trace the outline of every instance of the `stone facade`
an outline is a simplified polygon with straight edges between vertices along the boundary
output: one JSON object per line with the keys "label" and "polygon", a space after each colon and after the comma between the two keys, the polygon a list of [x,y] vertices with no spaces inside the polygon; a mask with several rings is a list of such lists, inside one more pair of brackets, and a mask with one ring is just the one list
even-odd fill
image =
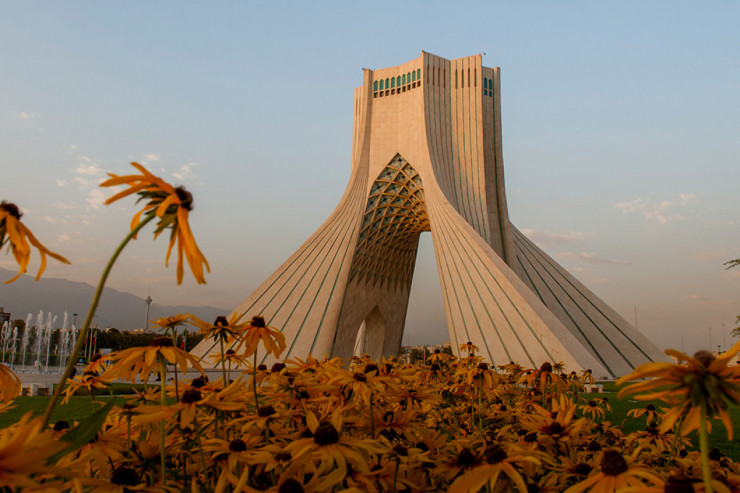
{"label": "stone facade", "polygon": [[[286,335],[287,349],[283,357],[352,357],[360,328],[365,352],[375,358],[399,353],[420,232],[431,230],[453,350],[469,340],[480,348],[480,355],[497,366],[511,361],[537,368],[543,361],[563,361],[568,369],[592,369],[595,375],[619,376],[646,362],[665,358],[651,342],[509,223],[505,193],[501,134],[500,69],[482,66],[481,55],[448,60],[422,51],[421,57],[396,67],[364,71],[362,86],[355,89],[352,173],[341,202],[322,226],[234,311],[248,318],[259,314]],[[204,341],[192,352],[203,356],[215,349],[211,341]]]}

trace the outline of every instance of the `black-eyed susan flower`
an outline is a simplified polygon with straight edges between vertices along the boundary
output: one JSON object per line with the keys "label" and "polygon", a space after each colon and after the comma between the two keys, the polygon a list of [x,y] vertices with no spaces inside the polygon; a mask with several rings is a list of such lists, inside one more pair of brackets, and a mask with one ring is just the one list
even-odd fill
{"label": "black-eyed susan flower", "polygon": [[152,373],[160,372],[162,362],[176,365],[185,374],[190,366],[203,373],[203,369],[197,358],[185,351],[173,346],[171,337],[160,337],[154,339],[149,347],[134,347],[118,352],[107,354],[106,359],[114,361],[112,365],[105,370],[104,375],[109,378],[116,379],[118,378],[134,382],[137,377],[141,380],[146,382]]}
{"label": "black-eyed susan flower", "polygon": [[272,354],[277,358],[284,351],[286,346],[284,334],[280,330],[268,326],[263,317],[255,315],[244,329],[241,335],[241,339],[238,347],[244,347],[243,355],[248,356],[254,354],[257,350],[259,343],[263,344],[265,349],[268,354]]}
{"label": "black-eyed susan flower", "polygon": [[19,395],[21,390],[21,382],[17,375],[9,368],[3,364],[0,364],[0,412],[4,412],[10,408],[15,397]]}
{"label": "black-eyed susan flower", "polygon": [[740,350],[740,341],[720,357],[716,357],[708,351],[699,351],[692,357],[675,350],[666,350],[667,353],[685,364],[662,362],[648,363],[640,366],[632,373],[619,379],[617,383],[621,385],[629,381],[644,378],[651,380],[631,384],[620,390],[618,396],[634,395],[635,400],[648,400],[661,399],[672,405],[664,415],[660,427],[661,431],[670,430],[681,420],[680,434],[685,434],[699,428],[704,417],[717,417],[724,423],[730,440],[732,440],[733,429],[727,406],[740,404],[740,366],[730,366],[731,361]]}
{"label": "black-eyed susan flower", "polygon": [[[527,493],[527,487],[521,473],[516,468],[517,463],[528,462],[540,464],[538,459],[497,443],[487,445],[483,457],[483,463],[470,469],[455,480],[447,491],[451,493],[477,493],[487,486],[504,491],[511,491],[515,489],[521,493]],[[501,483],[508,483],[508,488],[501,488]]]}
{"label": "black-eyed susan flower", "polygon": [[593,493],[614,493],[630,487],[642,487],[659,482],[661,478],[637,460],[640,450],[639,448],[626,459],[618,449],[607,449],[602,452],[598,470],[594,470],[588,478],[567,489],[564,493],[579,493],[587,490]]}
{"label": "black-eyed susan flower", "polygon": [[9,248],[19,266],[19,273],[14,277],[4,283],[8,284],[16,280],[27,271],[33,246],[38,250],[42,260],[35,280],[39,280],[45,269],[47,255],[66,264],[70,263],[67,259],[47,249],[20,220],[22,215],[16,205],[2,200],[0,204],[0,249],[9,242]]}
{"label": "black-eyed susan flower", "polygon": [[177,283],[181,284],[183,276],[183,254],[186,259],[193,275],[198,283],[205,284],[203,268],[210,272],[209,264],[197,246],[189,225],[189,213],[192,209],[193,196],[182,187],[174,187],[151,173],[138,163],[131,163],[141,174],[120,176],[109,173],[111,178],[101,183],[102,187],[128,185],[128,188],[116,194],[105,201],[107,205],[132,194],[139,194],[139,200],[147,201],[145,207],[133,216],[130,229],[135,230],[142,219],[142,215],[149,217],[156,216],[159,220],[155,232],[155,239],[166,229],[171,229],[170,240],[166,256],[166,266],[173,248],[176,244],[178,257],[177,268]]}

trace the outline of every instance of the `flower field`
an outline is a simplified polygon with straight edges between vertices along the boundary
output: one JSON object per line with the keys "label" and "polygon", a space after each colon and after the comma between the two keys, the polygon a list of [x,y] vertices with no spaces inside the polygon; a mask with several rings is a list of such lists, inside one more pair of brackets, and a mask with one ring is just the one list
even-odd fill
{"label": "flower field", "polygon": [[[279,358],[285,348],[284,335],[258,315],[246,322],[242,316],[218,317],[213,324],[183,313],[153,321],[162,334],[146,347],[134,347],[93,359],[81,374],[70,378],[110,270],[121,251],[149,222],[156,222],[155,238],[169,229],[168,257],[176,249],[178,285],[183,279],[185,259],[197,282],[204,283],[209,264],[198,248],[188,222],[193,197],[182,187],[174,187],[132,162],[139,174],[111,177],[100,186],[128,186],[105,203],[136,194],[146,205],[132,218],[131,229],[106,265],[68,364],[42,417],[29,412],[0,430],[0,488],[4,492],[365,492],[618,492],[740,492],[740,469],[736,462],[710,447],[709,434],[724,428],[732,441],[731,407],[740,404],[740,367],[731,364],[740,349],[740,343],[719,357],[702,350],[692,357],[667,350],[679,363],[648,363],[620,380],[620,395],[648,402],[627,414],[644,425],[629,433],[609,420],[610,401],[582,394],[586,384],[594,382],[589,371],[571,373],[559,362],[545,362],[538,368],[524,368],[513,362],[495,368],[475,354],[479,349],[469,342],[460,347],[460,358],[436,352],[423,364],[407,364],[394,358],[377,361],[364,357],[345,362],[338,359],[292,359],[266,366],[257,364],[259,354]],[[22,272],[26,272],[33,246],[41,255],[40,277],[48,256],[65,263],[67,259],[45,248],[22,222],[17,205],[0,202],[0,249],[7,244]],[[179,327],[191,323],[220,348],[213,361],[221,375],[211,382],[204,374],[201,361],[174,345]],[[94,411],[79,422],[51,421],[60,398],[66,403],[83,390]],[[9,411],[20,391],[20,380],[9,368],[0,364],[0,413]],[[116,382],[151,382],[158,376],[159,385],[144,388],[128,398],[98,399]]]}
{"label": "flower field", "polygon": [[[253,367],[249,361],[258,347],[245,344],[241,353],[227,350],[216,358],[226,377],[211,382],[199,374],[200,364],[161,337],[151,347],[135,348],[98,359],[67,386],[67,397],[80,388],[104,390],[112,379],[134,380],[138,376],[165,375],[161,383],[126,399],[100,401],[98,411],[80,423],[55,422],[45,429],[41,418],[26,417],[0,431],[0,485],[12,491],[273,491],[442,491],[465,492],[490,491],[704,491],[701,456],[686,437],[691,410],[674,420],[681,392],[660,396],[674,404],[634,409],[631,418],[644,422],[643,430],[625,434],[618,426],[606,420],[609,400],[582,397],[583,385],[591,380],[588,372],[576,375],[547,362],[535,371],[512,364],[493,369],[475,355],[475,346],[464,346],[467,356],[459,359],[439,352],[422,365],[409,365],[393,359],[378,362],[359,357],[345,365],[341,360],[291,360],[268,367]],[[737,463],[715,451],[708,457],[714,491],[736,491],[740,484]],[[228,330],[228,345],[259,329],[279,351],[280,333],[267,331],[258,316],[238,330]],[[13,400],[17,379],[5,369],[4,403]],[[733,382],[722,371],[736,370],[720,357],[713,371],[724,378],[720,386]],[[222,321],[207,328],[216,338],[230,325]],[[655,397],[661,379],[651,379],[633,385],[653,384],[649,396]],[[660,366],[664,371],[679,372],[691,366]]]}

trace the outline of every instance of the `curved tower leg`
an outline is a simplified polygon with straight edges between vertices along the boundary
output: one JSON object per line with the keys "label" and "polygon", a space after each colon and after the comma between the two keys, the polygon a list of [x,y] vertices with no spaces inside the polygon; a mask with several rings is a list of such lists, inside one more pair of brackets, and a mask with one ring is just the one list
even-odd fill
{"label": "curved tower leg", "polygon": [[[538,366],[545,361],[563,361],[569,369],[591,368],[597,376],[619,376],[645,362],[666,359],[655,346],[509,223],[503,173],[499,69],[483,67],[481,55],[448,60],[423,52],[419,58],[396,67],[364,72],[363,85],[355,90],[352,171],[347,189],[332,215],[301,247],[234,311],[246,317],[262,315],[270,325],[282,329],[288,346],[282,357],[351,357],[357,345],[359,328],[364,325],[360,347],[373,358],[399,353],[420,233],[431,230],[442,289],[451,341],[456,348],[471,340],[485,358],[497,365],[514,361],[527,366]],[[214,350],[213,342],[203,341],[192,353],[203,356]]]}

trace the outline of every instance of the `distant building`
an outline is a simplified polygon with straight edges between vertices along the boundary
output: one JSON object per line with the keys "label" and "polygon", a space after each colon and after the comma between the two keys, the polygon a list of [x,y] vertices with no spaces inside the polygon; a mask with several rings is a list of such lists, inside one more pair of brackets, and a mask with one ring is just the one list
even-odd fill
{"label": "distant building", "polygon": [[11,314],[7,312],[4,311],[4,307],[0,307],[0,327],[6,322],[10,323],[10,318]]}

